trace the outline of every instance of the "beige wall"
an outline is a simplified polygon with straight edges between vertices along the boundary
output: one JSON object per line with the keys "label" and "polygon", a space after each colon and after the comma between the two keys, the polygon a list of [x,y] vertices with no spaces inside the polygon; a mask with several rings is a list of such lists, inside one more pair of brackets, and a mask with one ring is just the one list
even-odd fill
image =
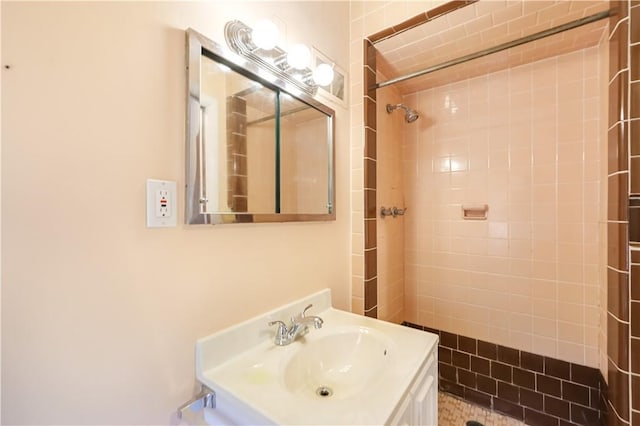
{"label": "beige wall", "polygon": [[[278,3],[154,2],[20,3],[2,2],[2,64],[10,64],[11,70],[2,69],[2,222],[2,420],[4,424],[167,424],[178,405],[186,401],[195,391],[193,353],[195,339],[321,288],[330,287],[337,307],[350,309],[349,172],[349,115],[340,105],[331,105],[337,112],[337,218],[336,222],[202,227],[183,225],[185,73],[184,28],[191,27],[222,43],[223,22],[236,17],[250,24],[258,17],[276,17],[291,39],[314,44],[344,67],[348,60],[348,7],[346,3]],[[158,178],[178,181],[178,228],[169,229],[145,228],[145,179]]]}
{"label": "beige wall", "polygon": [[[415,308],[407,302],[406,315],[408,320],[423,325],[597,368],[600,361],[599,347],[602,250],[600,227],[604,219],[600,191],[600,130],[606,121],[601,118],[599,47],[586,49],[406,96],[404,102],[422,113],[416,133],[405,127],[405,197],[411,213],[406,218],[406,297],[416,301]],[[488,221],[461,220],[461,205],[489,204]]]}
{"label": "beige wall", "polygon": [[281,159],[281,212],[286,213],[318,213],[327,212],[329,164],[326,147],[326,143],[323,143],[323,136],[327,134],[327,117],[315,111],[298,112],[299,118],[294,115],[287,117],[281,121]]}
{"label": "beige wall", "polygon": [[227,140],[227,125],[226,98],[217,94],[226,94],[226,80],[224,71],[210,58],[202,57],[201,88],[201,107],[204,107],[203,115],[204,119],[205,136],[203,140],[204,153],[215,153],[211,155],[205,155],[205,168],[207,172],[205,176],[205,197],[210,201],[204,205],[209,212],[229,211],[227,183],[228,179],[227,172],[228,152],[227,143],[219,143]]}
{"label": "beige wall", "polygon": [[275,212],[275,147],[275,119],[261,123],[246,126],[247,138],[247,192],[249,196],[248,203],[249,211],[268,213]]}

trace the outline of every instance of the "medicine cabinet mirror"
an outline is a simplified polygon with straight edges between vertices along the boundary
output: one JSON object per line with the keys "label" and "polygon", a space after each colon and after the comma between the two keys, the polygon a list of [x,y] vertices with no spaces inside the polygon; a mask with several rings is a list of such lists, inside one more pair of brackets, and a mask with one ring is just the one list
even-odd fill
{"label": "medicine cabinet mirror", "polygon": [[334,171],[334,111],[266,70],[226,49],[190,28],[187,32],[188,76],[186,178],[186,223],[191,224],[207,224],[255,222],[314,221],[335,219]]}

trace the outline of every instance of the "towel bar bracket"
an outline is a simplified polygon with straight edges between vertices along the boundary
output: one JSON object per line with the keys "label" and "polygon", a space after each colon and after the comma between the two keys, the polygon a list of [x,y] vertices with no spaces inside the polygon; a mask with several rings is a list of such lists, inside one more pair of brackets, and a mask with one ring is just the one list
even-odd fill
{"label": "towel bar bracket", "polygon": [[177,413],[178,418],[182,419],[183,413],[187,410],[195,411],[206,408],[216,409],[216,396],[215,391],[203,385],[202,386],[201,391],[191,399],[187,402],[178,408]]}

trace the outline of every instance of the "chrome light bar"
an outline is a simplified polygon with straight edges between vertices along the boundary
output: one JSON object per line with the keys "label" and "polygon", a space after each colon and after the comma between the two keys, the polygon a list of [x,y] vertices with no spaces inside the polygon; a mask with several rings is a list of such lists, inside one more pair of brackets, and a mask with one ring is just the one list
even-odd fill
{"label": "chrome light bar", "polygon": [[260,49],[252,40],[251,35],[253,30],[250,27],[238,20],[226,22],[224,31],[227,44],[231,50],[243,57],[266,69],[285,82],[293,85],[304,92],[310,95],[315,95],[318,87],[313,78],[313,73],[311,69],[307,68],[300,70],[290,67],[286,60],[287,52],[277,46],[270,50]]}

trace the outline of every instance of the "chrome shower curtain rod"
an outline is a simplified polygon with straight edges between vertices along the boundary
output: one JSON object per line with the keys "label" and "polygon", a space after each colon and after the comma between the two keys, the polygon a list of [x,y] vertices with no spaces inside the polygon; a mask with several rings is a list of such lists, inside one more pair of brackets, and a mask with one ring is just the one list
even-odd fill
{"label": "chrome shower curtain rod", "polygon": [[514,47],[534,41],[585,25],[589,24],[608,17],[613,14],[611,10],[608,10],[592,15],[546,30],[505,43],[470,54],[402,76],[401,76],[376,84],[375,88],[381,88],[434,72],[475,59],[505,50]]}

